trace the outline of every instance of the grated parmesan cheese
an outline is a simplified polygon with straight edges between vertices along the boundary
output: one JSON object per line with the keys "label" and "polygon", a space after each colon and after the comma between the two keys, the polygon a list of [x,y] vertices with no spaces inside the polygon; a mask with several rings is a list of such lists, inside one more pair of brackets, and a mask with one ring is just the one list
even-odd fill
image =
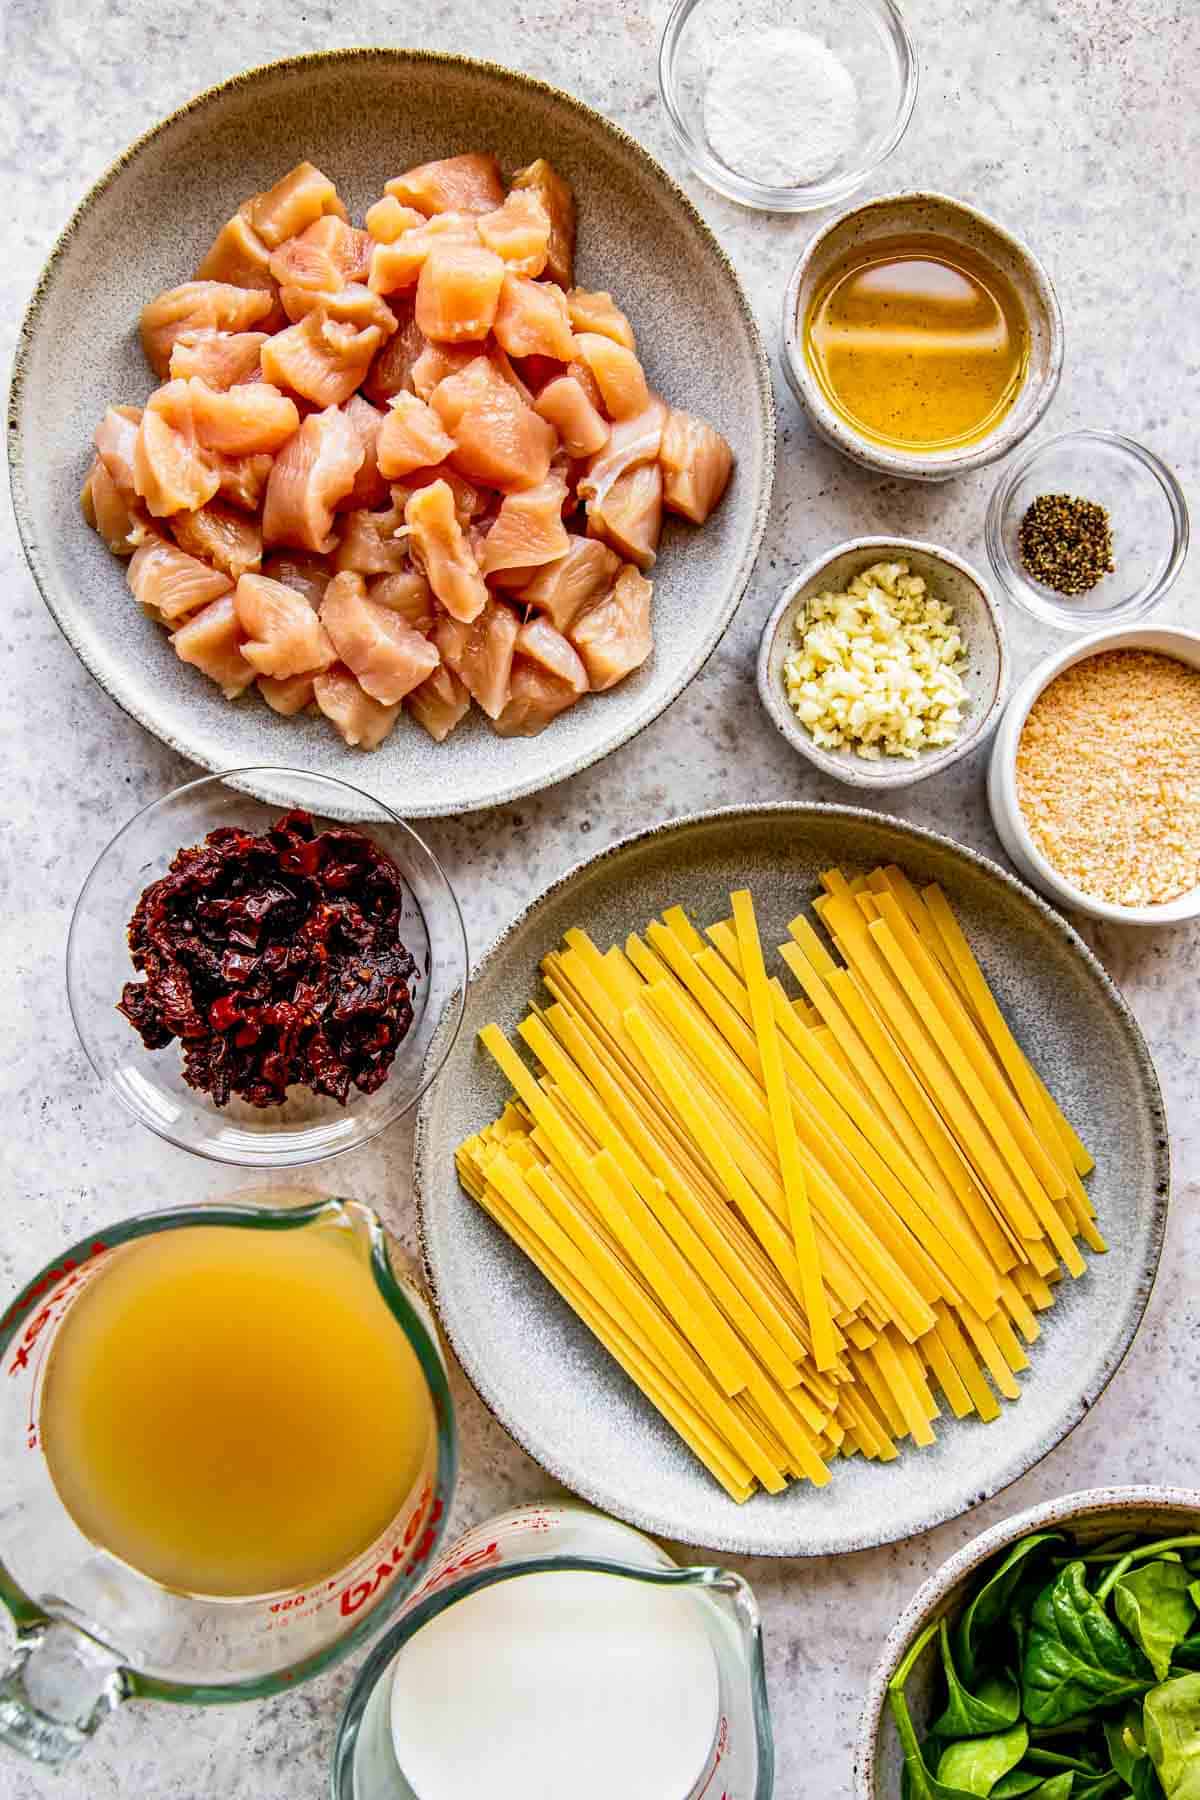
{"label": "grated parmesan cheese", "polygon": [[810,599],[796,623],[797,650],[783,664],[786,693],[797,716],[821,749],[850,748],[869,761],[892,755],[913,760],[920,751],[952,743],[960,732],[967,695],[958,671],[967,659],[952,606],[933,597],[922,578],[910,573],[907,562],[879,562],[855,578],[844,593],[823,592]]}

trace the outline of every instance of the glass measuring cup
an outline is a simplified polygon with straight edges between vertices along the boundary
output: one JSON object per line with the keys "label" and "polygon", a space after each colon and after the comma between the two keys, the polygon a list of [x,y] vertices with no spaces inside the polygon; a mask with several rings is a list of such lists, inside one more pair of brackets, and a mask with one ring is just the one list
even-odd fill
{"label": "glass measuring cup", "polygon": [[[401,1649],[426,1625],[465,1598],[493,1584],[540,1573],[591,1572],[598,1579],[639,1581],[670,1595],[683,1590],[693,1595],[714,1655],[718,1682],[718,1715],[706,1767],[687,1794],[663,1796],[663,1800],[769,1800],[773,1790],[774,1751],[764,1672],[759,1614],[752,1590],[739,1576],[715,1567],[679,1567],[655,1544],[639,1532],[571,1501],[521,1506],[471,1529],[443,1551],[420,1586],[408,1597],[401,1616],[369,1656],[350,1695],[335,1744],[332,1777],[333,1800],[426,1800],[409,1785],[394,1749],[390,1725],[391,1674]],[[615,1800],[629,1791],[615,1748],[610,1790]]]}
{"label": "glass measuring cup", "polygon": [[[256,1699],[295,1686],[355,1647],[421,1583],[440,1542],[454,1486],[457,1457],[454,1411],[435,1327],[402,1255],[372,1211],[359,1203],[292,1190],[260,1190],[231,1199],[135,1217],[76,1243],[40,1272],[0,1317],[0,1740],[40,1763],[60,1764],[74,1755],[115,1707],[128,1698],[207,1704]],[[58,1496],[40,1439],[39,1402],[50,1350],[74,1303],[109,1262],[138,1240],[189,1226],[286,1233],[317,1229],[344,1232],[347,1251],[358,1257],[419,1363],[431,1404],[431,1428],[412,1484],[388,1527],[346,1566],[299,1590],[215,1599],[167,1589],[84,1537]],[[338,1479],[338,1471],[314,1471],[314,1479]]]}

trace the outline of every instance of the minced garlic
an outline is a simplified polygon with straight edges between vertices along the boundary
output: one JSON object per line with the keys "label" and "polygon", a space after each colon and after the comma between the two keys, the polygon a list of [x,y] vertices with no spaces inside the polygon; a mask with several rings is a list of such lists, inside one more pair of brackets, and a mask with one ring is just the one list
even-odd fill
{"label": "minced garlic", "polygon": [[852,748],[860,757],[876,761],[886,755],[914,759],[920,751],[953,743],[962,724],[966,691],[958,672],[967,658],[951,605],[936,599],[905,562],[879,562],[855,578],[844,593],[825,591],[810,599],[796,621],[797,650],[784,662],[785,687],[792,707],[817,744],[824,749]]}

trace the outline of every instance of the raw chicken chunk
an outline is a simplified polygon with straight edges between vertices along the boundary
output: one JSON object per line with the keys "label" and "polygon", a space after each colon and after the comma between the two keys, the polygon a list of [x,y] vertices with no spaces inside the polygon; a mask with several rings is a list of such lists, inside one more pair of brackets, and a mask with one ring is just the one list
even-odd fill
{"label": "raw chicken chunk", "polygon": [[190,555],[203,559],[236,583],[243,573],[258,571],[263,556],[261,526],[258,520],[220,500],[214,500],[196,511],[175,513],[169,522],[171,532],[177,544]]}
{"label": "raw chicken chunk", "polygon": [[234,505],[255,513],[262,507],[267,485],[275,460],[268,453],[239,457],[230,457],[209,451],[208,458],[218,475],[220,494]]}
{"label": "raw chicken chunk", "polygon": [[180,432],[193,431],[200,448],[233,457],[275,453],[294,435],[301,421],[295,402],[266,381],[239,384],[222,391],[214,390],[199,378],[172,380],[149,397],[146,409],[159,414]]}
{"label": "raw chicken chunk", "polygon": [[536,663],[554,677],[572,687],[577,697],[588,691],[589,683],[585,666],[571,642],[545,618],[534,618],[521,625],[515,645],[516,653]]}
{"label": "raw chicken chunk", "polygon": [[665,404],[656,396],[651,396],[648,406],[640,413],[613,426],[606,445],[590,459],[577,484],[580,496],[585,500],[602,502],[617,478],[641,464],[656,461],[660,456],[663,432],[668,414]]}
{"label": "raw chicken chunk", "polygon": [[282,679],[325,669],[335,660],[335,652],[319,617],[306,599],[291,587],[262,575],[248,574],[240,577],[233,600],[239,625],[245,636],[240,652],[258,674]]}
{"label": "raw chicken chunk", "polygon": [[480,567],[485,576],[512,569],[533,569],[554,561],[566,554],[570,546],[570,539],[563,524],[562,509],[567,493],[566,482],[552,473],[537,487],[505,498],[483,544]]}
{"label": "raw chicken chunk", "polygon": [[382,408],[396,393],[415,390],[412,377],[413,366],[427,347],[427,342],[416,324],[411,300],[401,296],[390,303],[399,328],[377,353],[363,385],[363,392],[372,403]]}
{"label": "raw chicken chunk", "polygon": [[121,406],[108,408],[93,437],[96,451],[118,490],[126,500],[133,501],[136,494],[133,460],[141,415],[141,408]]}
{"label": "raw chicken chunk", "polygon": [[81,495],[81,502],[86,520],[96,531],[111,553],[120,556],[131,555],[148,536],[146,514],[133,498],[127,498],[116,485],[98,454],[94,459]]}
{"label": "raw chicken chunk", "polygon": [[503,710],[507,700],[519,622],[512,610],[501,602],[489,599],[483,610],[473,622],[466,623],[447,616],[440,619],[435,630],[434,641],[443,661],[458,676],[487,715],[495,720]]}
{"label": "raw chicken chunk", "polygon": [[335,292],[347,285],[367,282],[374,242],[369,232],[355,228],[336,216],[321,217],[299,234],[284,242],[270,257],[270,273],[280,287],[300,287],[307,290]]}
{"label": "raw chicken chunk", "polygon": [[570,289],[574,278],[574,257],[576,234],[576,212],[574,198],[570,187],[547,160],[540,158],[512,176],[513,190],[528,190],[537,194],[550,221],[550,232],[545,273],[562,288]]}
{"label": "raw chicken chunk", "polygon": [[567,633],[572,622],[584,607],[611,588],[621,568],[620,559],[608,546],[594,539],[571,536],[566,554],[537,573],[522,591],[522,601],[543,611],[560,632]]}
{"label": "raw chicken chunk", "polygon": [[286,544],[323,554],[332,549],[337,539],[332,527],[336,503],[350,492],[364,457],[363,446],[352,422],[333,405],[318,413],[310,414],[275,461],[267,485],[263,521],[264,544]]}
{"label": "raw chicken chunk", "polygon": [[592,404],[579,381],[569,373],[549,381],[540,391],[534,403],[536,412],[553,426],[565,451],[572,458],[594,457],[608,443],[610,432],[608,424]]}
{"label": "raw chicken chunk", "polygon": [[611,294],[605,290],[591,291],[573,287],[566,296],[570,322],[576,332],[604,335],[631,351],[636,349],[634,333],[627,317],[616,304]]}
{"label": "raw chicken chunk", "polygon": [[142,415],[133,449],[133,474],[135,491],[155,518],[163,518],[182,510],[196,510],[213,498],[220,486],[219,475],[198,444],[189,417],[187,430],[178,430],[149,405]]}
{"label": "raw chicken chunk", "polygon": [[337,503],[337,511],[383,509],[389,500],[388,485],[378,468],[377,451],[378,434],[385,415],[357,392],[344,403],[342,410],[356,431],[363,449],[363,459],[350,492]]}
{"label": "raw chicken chunk", "polygon": [[341,536],[332,557],[335,571],[352,571],[365,576],[401,572],[408,566],[408,534],[402,510],[393,505],[378,511],[357,510],[345,516]]}
{"label": "raw chicken chunk", "polygon": [[496,502],[495,497],[469,482],[447,463],[428,468],[416,470],[402,480],[391,484],[392,504],[402,512],[413,493],[441,479],[451,488],[456,516],[464,529],[473,520],[489,510]]}
{"label": "raw chicken chunk", "polygon": [[325,562],[318,557],[286,552],[273,554],[264,560],[261,572],[271,579],[287,586],[304,597],[316,611],[319,607],[332,574]]}
{"label": "raw chicken chunk", "polygon": [[375,750],[392,730],[400,713],[400,705],[386,706],[368,696],[350,671],[338,664],[314,678],[314,698],[320,710],[331,722],[348,745],[366,750]]}
{"label": "raw chicken chunk", "polygon": [[545,480],[556,443],[555,430],[526,404],[489,358],[479,355],[459,373],[445,377],[434,390],[430,401],[456,445],[453,462],[468,477],[509,492],[535,487]]}
{"label": "raw chicken chunk", "polygon": [[314,676],[309,673],[283,678],[259,675],[256,685],[259,693],[271,709],[284,717],[292,717],[309,707],[314,701]]}
{"label": "raw chicken chunk", "polygon": [[589,534],[600,537],[644,572],[654,565],[662,525],[663,505],[663,476],[657,462],[640,465],[625,472],[610,487],[603,501],[589,501],[587,507]]}
{"label": "raw chicken chunk", "polygon": [[256,381],[261,373],[260,359],[262,346],[268,339],[268,334],[259,332],[229,332],[205,329],[183,334],[176,339],[171,350],[169,373],[171,379],[200,378],[213,390],[224,391],[236,385]]}
{"label": "raw chicken chunk", "polygon": [[727,441],[712,427],[702,420],[682,411],[671,409],[663,432],[660,459],[664,476],[664,501],[667,508],[698,524],[704,523],[724,493],[732,468],[733,456]]}
{"label": "raw chicken chunk", "polygon": [[174,632],[170,641],[180,659],[198,668],[219,686],[227,699],[235,699],[254,683],[257,671],[241,654],[240,646],[242,634],[237,617],[232,593],[226,593],[208,604]]}
{"label": "raw chicken chunk", "polygon": [[437,414],[414,394],[400,393],[395,396],[381,424],[377,444],[378,465],[382,475],[389,479],[398,479],[419,468],[428,468],[440,463],[454,452],[455,442],[443,428]]}
{"label": "raw chicken chunk", "polygon": [[494,155],[473,152],[420,165],[386,182],[386,193],[427,216],[452,211],[484,214],[496,210],[504,202],[505,192],[499,164]]}
{"label": "raw chicken chunk", "polygon": [[431,675],[408,695],[406,705],[408,711],[436,742],[443,742],[471,709],[471,696],[464,683],[444,664],[440,663]]}
{"label": "raw chicken chunk", "polygon": [[161,538],[151,538],[135,551],[127,572],[128,584],[135,598],[152,617],[164,624],[172,624],[230,592],[233,584],[227,576],[211,568],[208,564]]}
{"label": "raw chicken chunk", "polygon": [[468,212],[449,212],[424,221],[420,226],[405,231],[390,243],[377,243],[372,255],[368,284],[373,291],[385,295],[414,287],[417,283],[426,260],[437,247],[454,243],[479,247],[476,219]]}
{"label": "raw chicken chunk", "polygon": [[317,309],[300,322],[274,335],[262,349],[262,368],[265,379],[296,393],[320,407],[339,406],[359,387],[384,336],[376,324],[359,330],[353,324],[334,321]]}
{"label": "raw chicken chunk", "polygon": [[440,480],[411,494],[405,506],[405,519],[410,532],[409,550],[439,601],[453,619],[468,623],[478,616],[488,603],[488,592],[474,555],[466,540],[456,512],[453,493],[448,483]]}
{"label": "raw chicken chunk", "polygon": [[150,366],[161,379],[167,375],[174,342],[184,334],[206,329],[241,332],[251,329],[266,319],[276,305],[273,293],[207,280],[197,280],[166,291],[148,303],[140,317],[141,340]]}
{"label": "raw chicken chunk", "polygon": [[605,410],[613,420],[622,420],[641,414],[649,405],[651,397],[640,362],[634,352],[609,337],[593,332],[581,332],[576,338],[578,355],[589,367],[599,389]]}
{"label": "raw chicken chunk", "polygon": [[559,678],[534,661],[518,658],[513,667],[508,698],[503,709],[493,722],[493,728],[500,737],[532,737],[538,735],[562,712],[574,704],[581,695],[574,685]]}
{"label": "raw chicken chunk", "polygon": [[423,576],[413,568],[396,573],[374,576],[367,581],[367,594],[369,599],[399,616],[413,630],[427,636],[433,631],[439,612],[432,590]]}
{"label": "raw chicken chunk", "polygon": [[550,219],[539,195],[531,190],[513,190],[499,209],[479,217],[477,227],[480,241],[503,258],[510,272],[535,278],[545,270],[550,240]]}
{"label": "raw chicken chunk", "polygon": [[494,320],[495,340],[513,357],[542,356],[566,363],[574,358],[576,352],[565,294],[554,283],[535,281],[526,276],[509,273],[504,276]]}
{"label": "raw chicken chunk", "polygon": [[650,618],[652,586],[635,567],[625,565],[610,592],[587,607],[569,628],[568,635],[583,661],[593,691],[608,690],[648,658],[653,646]]}
{"label": "raw chicken chunk", "polygon": [[370,236],[378,243],[393,243],[406,232],[424,223],[424,215],[412,207],[404,205],[392,195],[388,194],[372,205],[365,214],[365,226]]}
{"label": "raw chicken chunk", "polygon": [[459,373],[468,367],[480,354],[479,346],[471,344],[456,346],[429,343],[423,339],[423,348],[412,363],[410,372],[412,389],[419,398],[429,402],[440,383],[450,375]]}
{"label": "raw chicken chunk", "polygon": [[244,288],[257,288],[274,295],[275,283],[269,269],[270,249],[254,228],[244,211],[239,210],[222,227],[196,271],[196,281],[212,281]]}
{"label": "raw chicken chunk", "polygon": [[309,225],[328,213],[345,218],[345,209],[338,198],[334,184],[309,161],[300,163],[270,189],[246,203],[245,216],[261,240],[272,250],[304,231]]}
{"label": "raw chicken chunk", "polygon": [[439,653],[428,639],[411,628],[399,614],[369,599],[362,576],[347,572],[336,576],[328,588],[319,617],[341,660],[352,671],[367,694],[385,706],[394,705],[421,684],[439,664]]}
{"label": "raw chicken chunk", "polygon": [[357,330],[377,327],[384,341],[398,329],[396,317],[384,299],[361,284],[352,284],[334,291],[317,291],[299,287],[288,287],[280,289],[280,299],[288,320],[297,324],[313,313],[319,313],[323,319],[352,326]]}
{"label": "raw chicken chunk", "polygon": [[443,241],[432,249],[422,265],[417,285],[415,309],[416,324],[430,341],[455,343],[485,339],[496,320],[502,285],[506,279],[504,260],[480,244]]}

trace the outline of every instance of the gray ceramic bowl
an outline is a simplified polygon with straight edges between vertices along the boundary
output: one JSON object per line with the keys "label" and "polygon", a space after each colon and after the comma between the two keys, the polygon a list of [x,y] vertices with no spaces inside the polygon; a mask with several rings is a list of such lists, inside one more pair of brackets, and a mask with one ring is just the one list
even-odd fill
{"label": "gray ceramic bowl", "polygon": [[[210,770],[292,765],[368,787],[402,816],[431,816],[498,804],[549,785],[594,762],[652,721],[692,678],[719,641],[744,591],[766,523],[774,465],[774,417],[769,370],[757,329],[733,267],[685,194],[629,135],[577,101],[537,80],[467,58],[408,50],[338,50],[255,69],[197,97],[134,144],[83,201],[50,257],[22,327],[10,405],[8,440],[16,515],[27,555],[47,605],[86,666],[123,707],[164,741]],[[303,156],[327,170],[356,216],[381,192],[384,180],[410,164],[474,147],[492,148],[508,170],[545,154],[571,179],[579,200],[579,281],[613,289],[631,315],[650,380],[670,401],[711,419],[735,447],[737,470],[721,506],[702,530],[671,520],[654,574],[656,650],[648,663],[611,693],[587,697],[536,739],[501,740],[476,713],[441,747],[406,718],[373,756],[346,747],[323,718],[281,719],[252,696],[231,705],[198,671],[182,664],[127,592],[123,568],[80,519],[78,498],[95,425],[108,403],[141,400],[154,386],[135,332],[140,307],[154,294],[189,278],[219,226],[245,196],[265,187]],[[291,795],[260,790],[260,798],[283,803]]]}
{"label": "gray ceramic bowl", "polygon": [[[983,741],[996,723],[1009,687],[1009,660],[1004,623],[985,579],[969,564],[943,547],[914,540],[868,537],[844,543],[810,563],[784,593],[763,630],[757,666],[758,691],[768,717],[792,747],[824,773],[863,791],[905,788],[947,769]],[[874,762],[849,749],[830,750],[819,747],[790,704],[785,687],[784,662],[796,647],[795,626],[810,598],[826,589],[840,593],[853,578],[878,561],[902,560],[925,581],[937,598],[951,603],[969,656],[963,679],[968,698],[960,736],[950,745],[921,751],[914,760],[888,756]]]}
{"label": "gray ceramic bowl", "polygon": [[[1135,1020],[1100,965],[1065,920],[994,863],[936,834],[852,806],[792,805],[734,808],[664,823],[612,847],[564,875],[507,928],[473,972],[460,1036],[419,1110],[414,1150],[414,1184],[431,1293],[464,1372],[502,1425],[552,1476],[601,1509],[651,1533],[729,1553],[811,1557],[858,1550],[920,1532],[956,1516],[1024,1473],[1059,1442],[1096,1402],[1131,1343],[1150,1294],[1165,1228],[1168,1179],[1166,1125],[1153,1066]],[[570,927],[583,926],[603,949],[678,902],[702,925],[727,915],[730,889],[750,885],[771,962],[795,912],[819,889],[819,872],[834,863],[861,869],[897,862],[918,882],[942,884],[1014,1029],[1097,1160],[1088,1185],[1111,1251],[1089,1259],[1085,1277],[1065,1285],[1021,1378],[1022,1398],[994,1422],[939,1420],[937,1444],[884,1465],[853,1458],[840,1463],[822,1490],[799,1481],[777,1496],[758,1492],[741,1507],[724,1493],[549,1285],[457,1183],[454,1149],[498,1116],[509,1090],[477,1038],[488,1021],[511,1034],[540,990],[538,963]]]}
{"label": "gray ceramic bowl", "polygon": [[[1200,1529],[1200,1491],[1157,1486],[1127,1486],[1083,1490],[1031,1507],[983,1532],[963,1547],[921,1586],[892,1630],[870,1680],[855,1752],[854,1800],[900,1800],[903,1757],[887,1703],[887,1686],[914,1640],[929,1622],[958,1615],[973,1579],[984,1563],[1030,1532],[1063,1528],[1094,1542],[1124,1530],[1146,1532]],[[918,1735],[923,1734],[930,1720],[937,1656],[936,1642],[930,1644],[916,1665],[906,1690]]]}
{"label": "gray ceramic bowl", "polygon": [[[935,192],[911,191],[878,198],[839,214],[808,243],[787,285],[783,313],[783,367],[789,382],[818,432],[851,459],[871,469],[912,480],[939,481],[994,462],[1018,444],[1041,419],[1056,393],[1063,361],[1063,324],[1057,296],[1040,261],[1018,237],[972,206]],[[817,287],[849,251],[871,241],[913,231],[948,237],[980,252],[1008,277],[1024,307],[1030,334],[1030,366],[1014,405],[995,430],[978,442],[940,455],[898,451],[873,443],[853,429],[827,402],[810,370],[803,346],[803,320]]]}

